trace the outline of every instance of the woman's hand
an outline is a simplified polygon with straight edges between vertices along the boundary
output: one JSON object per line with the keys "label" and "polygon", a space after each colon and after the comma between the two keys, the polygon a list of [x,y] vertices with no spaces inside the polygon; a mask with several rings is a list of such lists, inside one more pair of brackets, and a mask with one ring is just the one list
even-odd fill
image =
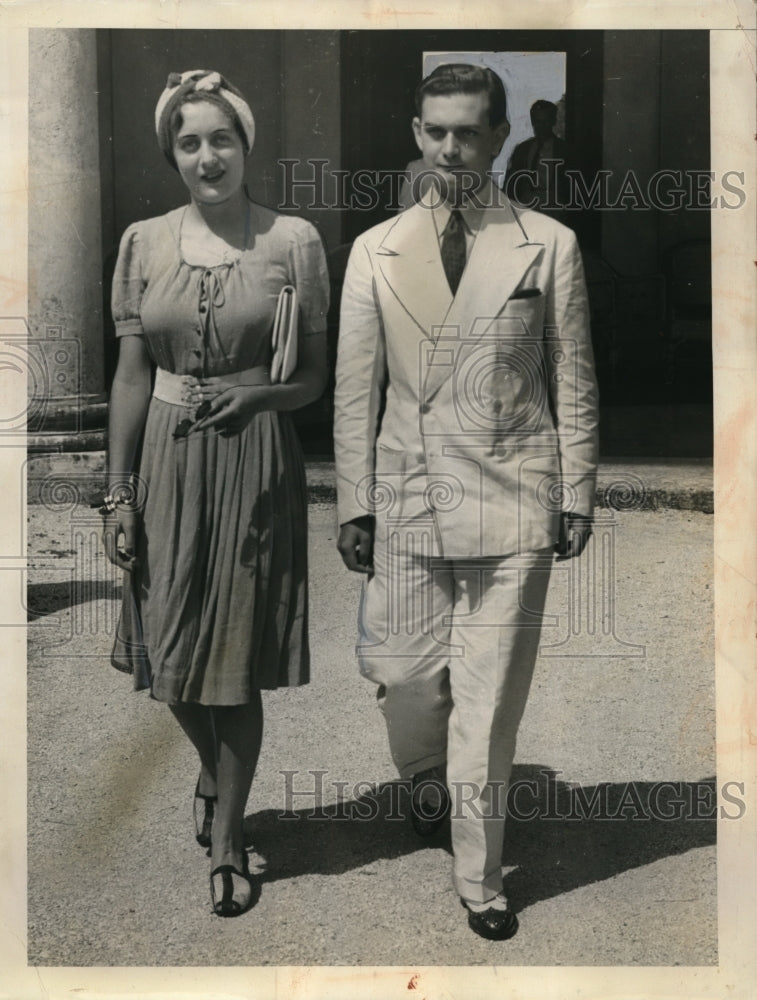
{"label": "woman's hand", "polygon": [[256,414],[268,410],[287,411],[297,409],[317,399],[323,391],[327,376],[325,330],[304,338],[300,344],[298,367],[286,383],[271,384],[269,368],[261,366],[221,376],[198,379],[188,376],[184,400],[186,404],[197,409],[203,408],[197,421],[190,426],[181,426],[181,436],[213,429],[227,437],[240,432]]}
{"label": "woman's hand", "polygon": [[185,384],[185,400],[187,405],[198,407],[205,402],[211,402],[222,393],[236,387],[270,386],[270,368],[263,366],[258,366],[253,368],[220,376],[213,376],[200,379],[193,377],[186,377]]}
{"label": "woman's hand", "polygon": [[186,389],[186,403],[198,409],[200,418],[188,429],[187,434],[213,429],[226,436],[239,433],[257,413],[266,409],[267,389],[271,386],[269,369],[262,366],[242,371],[195,381]]}
{"label": "woman's hand", "polygon": [[209,402],[209,408],[204,416],[189,429],[188,434],[214,429],[225,437],[241,432],[257,413],[267,409],[268,389],[262,386],[233,385],[224,389]]}
{"label": "woman's hand", "polygon": [[[136,510],[120,503],[114,512],[104,516],[102,536],[104,546],[107,557],[111,563],[128,572],[138,568],[140,563],[136,553],[136,547],[138,535],[141,525],[141,514]],[[119,538],[124,538],[120,546]]]}

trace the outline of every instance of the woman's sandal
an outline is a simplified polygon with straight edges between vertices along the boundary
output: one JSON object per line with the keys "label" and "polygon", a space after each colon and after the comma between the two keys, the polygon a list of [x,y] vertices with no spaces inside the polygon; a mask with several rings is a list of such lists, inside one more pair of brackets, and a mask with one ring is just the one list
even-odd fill
{"label": "woman's sandal", "polygon": [[[241,872],[231,865],[222,865],[213,870],[210,877],[212,906],[215,914],[222,917],[233,917],[241,915],[251,908],[254,900],[253,889],[253,883],[249,871],[249,866],[247,852],[243,850],[243,868]],[[239,880],[244,880],[250,888],[249,897],[243,904],[235,896],[235,877]],[[221,899],[217,897],[215,879],[220,877],[221,883]]]}
{"label": "woman's sandal", "polygon": [[[200,778],[198,778],[193,805],[193,812],[196,840],[202,847],[210,849],[212,842],[211,837],[215,806],[217,796],[206,796],[199,793]],[[204,807],[201,811],[200,802],[204,803]]]}

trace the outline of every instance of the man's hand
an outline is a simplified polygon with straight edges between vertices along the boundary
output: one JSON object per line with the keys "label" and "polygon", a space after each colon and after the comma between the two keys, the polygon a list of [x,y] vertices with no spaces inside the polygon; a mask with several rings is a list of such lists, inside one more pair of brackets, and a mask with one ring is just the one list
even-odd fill
{"label": "man's hand", "polygon": [[553,550],[557,553],[557,561],[563,561],[580,555],[584,549],[592,532],[592,517],[579,514],[562,512],[560,522],[559,539]]}
{"label": "man's hand", "polygon": [[351,571],[368,574],[373,574],[373,552],[374,520],[372,516],[366,515],[341,524],[337,547],[347,568]]}

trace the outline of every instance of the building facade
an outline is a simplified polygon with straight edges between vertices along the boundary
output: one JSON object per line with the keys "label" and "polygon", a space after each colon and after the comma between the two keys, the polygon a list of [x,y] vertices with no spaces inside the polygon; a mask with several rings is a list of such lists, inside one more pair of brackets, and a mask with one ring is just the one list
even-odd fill
{"label": "building facade", "polygon": [[[354,236],[394,212],[400,173],[417,154],[410,127],[414,91],[427,53],[554,52],[565,53],[565,99],[561,111],[573,187],[561,219],[576,229],[585,257],[603,409],[603,454],[711,455],[711,380],[709,304],[709,207],[714,197],[738,198],[738,178],[731,178],[731,191],[709,175],[709,39],[706,31],[467,31],[87,30],[37,29],[30,32],[29,177],[29,333],[41,374],[29,391],[43,398],[29,436],[30,452],[96,468],[104,463],[108,389],[117,353],[108,309],[109,283],[121,233],[134,220],[160,214],[184,202],[184,186],[159,153],[153,131],[154,105],[169,72],[191,68],[215,68],[235,82],[247,96],[257,122],[256,146],[246,171],[250,196],[266,205],[305,216],[319,228],[331,260],[333,302],[329,346],[335,351],[340,278]],[[306,451],[327,456],[330,446],[329,394],[300,418]]]}

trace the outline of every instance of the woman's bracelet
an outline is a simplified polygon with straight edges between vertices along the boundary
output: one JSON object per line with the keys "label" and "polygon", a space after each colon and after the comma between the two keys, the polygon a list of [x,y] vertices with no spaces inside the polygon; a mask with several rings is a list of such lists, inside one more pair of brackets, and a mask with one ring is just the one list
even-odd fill
{"label": "woman's bracelet", "polygon": [[135,506],[135,499],[133,490],[126,488],[118,492],[117,496],[109,493],[100,500],[90,504],[90,508],[97,508],[99,514],[106,516],[115,512],[119,506],[128,507],[133,509]]}

